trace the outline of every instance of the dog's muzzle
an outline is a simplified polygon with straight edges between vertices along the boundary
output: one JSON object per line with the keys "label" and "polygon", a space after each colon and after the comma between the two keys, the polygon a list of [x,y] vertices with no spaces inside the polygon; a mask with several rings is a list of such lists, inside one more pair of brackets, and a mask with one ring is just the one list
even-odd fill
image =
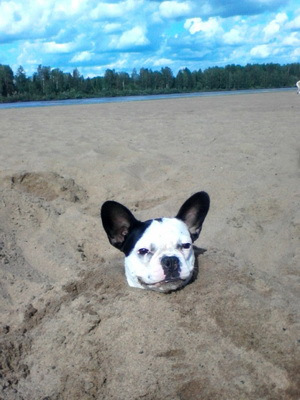
{"label": "dog's muzzle", "polygon": [[169,279],[165,279],[161,281],[153,283],[148,283],[144,282],[142,278],[138,277],[138,282],[146,289],[150,289],[150,290],[162,292],[167,293],[178,289],[183,287],[184,286],[191,280],[192,274],[187,278],[185,279],[177,278]]}
{"label": "dog's muzzle", "polygon": [[184,279],[181,278],[180,275],[181,270],[179,257],[174,256],[163,256],[161,259],[161,265],[163,269],[165,275],[164,279],[158,282],[151,283],[147,283],[139,276],[138,279],[139,283],[145,288],[157,291],[164,292],[169,292],[180,288],[184,286],[191,278],[193,273],[188,277]]}
{"label": "dog's muzzle", "polygon": [[180,260],[175,256],[166,256],[162,257],[161,262],[162,267],[165,274],[165,279],[166,281],[170,280],[177,279],[180,277],[181,268],[180,267]]}

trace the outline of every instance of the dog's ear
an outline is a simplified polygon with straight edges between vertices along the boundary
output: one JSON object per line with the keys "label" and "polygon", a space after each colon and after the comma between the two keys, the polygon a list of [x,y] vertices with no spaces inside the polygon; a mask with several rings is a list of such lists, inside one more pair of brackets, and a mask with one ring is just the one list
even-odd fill
{"label": "dog's ear", "polygon": [[134,226],[138,225],[140,223],[127,208],[121,204],[117,202],[113,201],[106,201],[101,208],[101,217],[103,226],[106,233],[111,244],[117,248],[122,251],[122,247],[128,234]]}
{"label": "dog's ear", "polygon": [[176,217],[184,222],[188,227],[193,242],[199,237],[202,227],[202,225],[208,212],[210,204],[210,199],[207,193],[202,191],[194,194],[183,204],[178,213]]}

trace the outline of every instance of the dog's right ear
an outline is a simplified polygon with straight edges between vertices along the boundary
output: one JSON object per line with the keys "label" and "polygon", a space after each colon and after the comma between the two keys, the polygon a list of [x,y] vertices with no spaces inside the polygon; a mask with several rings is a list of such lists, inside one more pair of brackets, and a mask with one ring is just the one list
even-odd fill
{"label": "dog's right ear", "polygon": [[121,204],[117,202],[113,201],[106,201],[101,208],[101,217],[103,226],[106,233],[108,237],[110,243],[117,248],[122,251],[123,245],[128,234],[132,229],[135,226],[139,224],[139,222],[127,208]]}
{"label": "dog's right ear", "polygon": [[182,206],[179,211],[176,217],[186,223],[190,233],[193,242],[199,237],[202,227],[204,221],[209,210],[210,204],[210,200],[209,195],[205,192],[201,191],[201,192],[196,193],[189,198]]}

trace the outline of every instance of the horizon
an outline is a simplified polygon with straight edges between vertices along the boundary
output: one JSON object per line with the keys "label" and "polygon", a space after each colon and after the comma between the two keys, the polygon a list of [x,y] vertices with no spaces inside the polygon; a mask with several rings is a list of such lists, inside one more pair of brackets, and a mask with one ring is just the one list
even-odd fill
{"label": "horizon", "polygon": [[[282,64],[270,62],[271,63],[249,63],[245,65],[237,64],[230,64],[222,66],[213,65],[208,67],[204,69],[198,68],[200,69],[190,70],[186,66],[179,70],[175,72],[168,66],[163,66],[157,69],[146,68],[142,67],[138,68],[135,68],[131,71],[127,71],[121,70],[117,71],[114,69],[108,69],[104,71],[102,75],[96,75],[92,77],[87,76],[85,77],[79,73],[79,77],[84,79],[102,78],[104,79],[107,71],[113,71],[116,75],[124,73],[128,73],[128,75],[131,79],[134,73],[138,74],[144,69],[150,72],[155,73],[161,73],[165,69],[169,69],[172,73],[175,80],[177,74],[181,71],[187,70],[191,73],[204,73],[210,69],[224,69],[232,67],[235,67],[243,69],[248,66],[252,67],[256,65],[261,67],[264,66],[278,65],[282,68],[288,66],[295,65],[299,65],[299,62]],[[47,65],[43,65],[38,65],[36,70],[33,71],[31,75],[28,75],[26,70],[20,65],[15,72],[13,69],[14,78],[17,76],[19,68],[22,68],[27,78],[32,79],[34,74],[38,73],[39,68],[48,68],[52,71],[59,69],[60,73],[73,75],[75,71],[80,72],[76,66],[72,71],[65,71],[61,69]],[[12,66],[6,65],[10,68]],[[5,64],[0,64],[0,66]]]}

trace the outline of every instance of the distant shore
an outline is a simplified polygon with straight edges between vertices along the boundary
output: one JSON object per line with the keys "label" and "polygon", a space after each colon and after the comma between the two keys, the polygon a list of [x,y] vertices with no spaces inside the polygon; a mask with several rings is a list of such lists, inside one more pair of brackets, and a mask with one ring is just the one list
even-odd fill
{"label": "distant shore", "polygon": [[43,107],[63,105],[76,105],[87,104],[110,103],[124,102],[148,100],[172,99],[177,98],[200,97],[247,94],[268,93],[273,93],[285,91],[297,91],[292,87],[288,88],[280,88],[258,89],[235,90],[225,91],[227,90],[219,91],[210,91],[192,92],[170,93],[159,94],[139,95],[132,95],[97,97],[79,98],[75,99],[51,100],[12,102],[8,102],[0,103],[0,109],[30,107]]}
{"label": "distant shore", "polygon": [[9,65],[0,65],[0,74],[2,78],[0,82],[0,102],[58,100],[104,97],[136,96],[209,91],[218,91],[241,90],[288,87],[294,86],[299,79],[300,73],[300,63],[291,63],[283,65],[276,63],[265,63],[267,64],[228,65],[221,67],[216,66],[203,69],[199,68],[192,71],[185,67],[174,73],[168,66],[162,67],[158,70],[154,70],[147,68],[133,69],[131,73],[108,68],[103,76],[87,77],[82,76],[76,67],[72,72],[65,72],[59,69],[48,66],[38,65],[37,70],[29,78],[21,65],[15,73]]}

